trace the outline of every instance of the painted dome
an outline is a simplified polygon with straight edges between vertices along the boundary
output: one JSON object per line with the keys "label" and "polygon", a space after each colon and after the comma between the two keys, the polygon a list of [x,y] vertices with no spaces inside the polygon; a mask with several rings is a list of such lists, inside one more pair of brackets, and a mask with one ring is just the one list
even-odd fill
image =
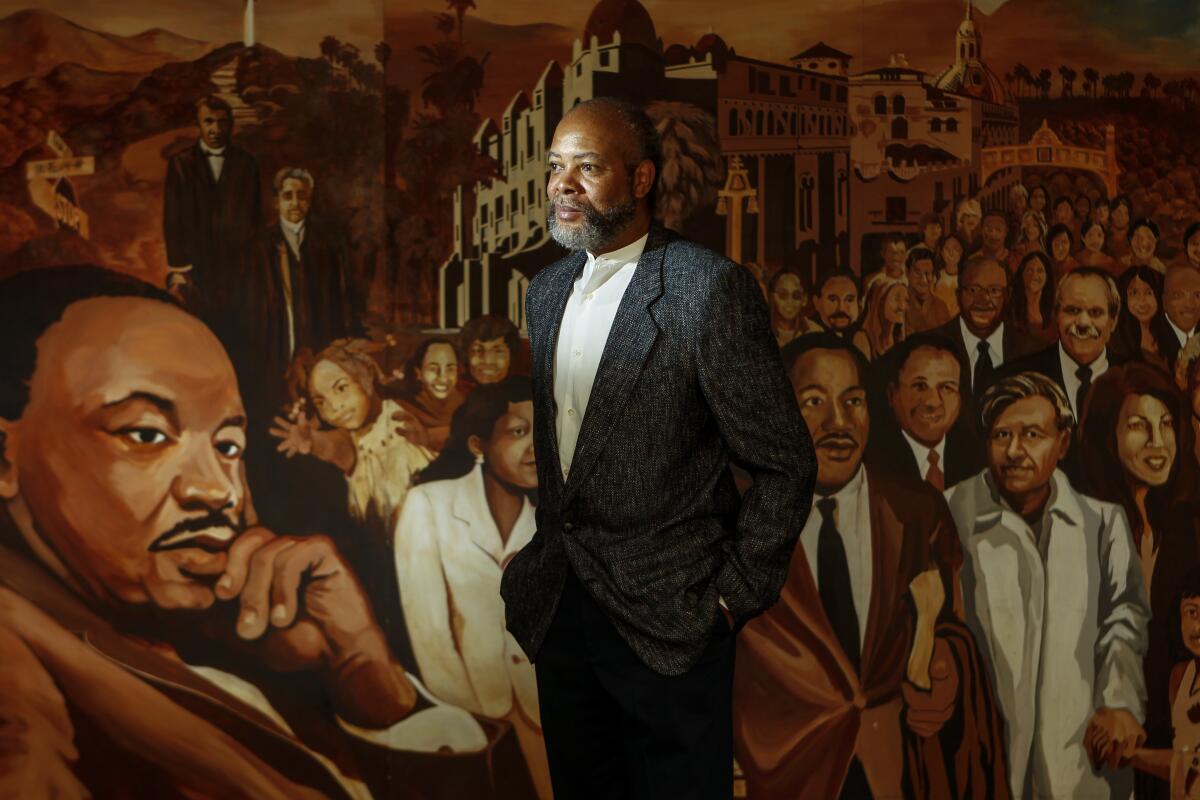
{"label": "painted dome", "polygon": [[659,47],[658,37],[652,20],[647,10],[638,0],[601,0],[593,9],[586,23],[583,35],[583,46],[589,48],[592,37],[596,37],[601,45],[612,43],[614,32],[619,31],[622,44],[640,44],[650,49],[658,51]]}

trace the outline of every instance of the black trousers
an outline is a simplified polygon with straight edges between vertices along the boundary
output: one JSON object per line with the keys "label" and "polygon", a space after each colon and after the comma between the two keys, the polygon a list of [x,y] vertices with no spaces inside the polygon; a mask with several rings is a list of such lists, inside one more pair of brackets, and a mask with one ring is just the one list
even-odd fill
{"label": "black trousers", "polygon": [[606,798],[726,800],[732,797],[732,682],[734,659],[734,636],[723,620],[696,666],[681,676],[663,676],[646,665],[619,635],[606,614],[570,570],[556,614],[535,662],[540,710],[555,800]]}

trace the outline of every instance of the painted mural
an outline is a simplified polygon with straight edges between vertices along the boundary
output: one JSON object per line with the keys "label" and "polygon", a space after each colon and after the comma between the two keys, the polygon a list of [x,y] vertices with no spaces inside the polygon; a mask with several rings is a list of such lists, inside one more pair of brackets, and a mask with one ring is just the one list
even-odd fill
{"label": "painted mural", "polygon": [[[756,798],[1200,797],[1200,533],[1195,498],[1200,476],[1200,82],[1200,10],[1188,4],[1057,0],[890,0],[869,3],[612,0],[549,7],[523,0],[117,2],[113,0],[0,0],[0,499],[0,797],[284,797],[551,798],[534,665],[506,629],[499,582],[510,559],[535,536],[538,495],[526,294],[537,273],[567,253],[553,239],[546,191],[556,126],[577,103],[612,95],[642,106],[660,133],[664,158],[655,193],[658,222],[734,260],[754,274],[818,457],[817,494],[778,603],[739,632],[735,679],[733,796]],[[845,543],[836,576],[823,548],[832,537]]]}

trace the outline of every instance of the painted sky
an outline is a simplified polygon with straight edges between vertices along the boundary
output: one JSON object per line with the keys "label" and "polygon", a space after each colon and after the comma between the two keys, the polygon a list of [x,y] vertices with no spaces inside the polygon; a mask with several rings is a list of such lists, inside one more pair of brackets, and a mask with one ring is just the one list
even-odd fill
{"label": "painted sky", "polygon": [[[151,28],[161,27],[186,37],[219,44],[242,40],[242,23],[245,0],[155,0],[148,2],[125,0],[0,0],[0,18],[27,7],[52,12],[92,30],[131,36]],[[257,41],[291,55],[319,56],[318,42],[325,34],[333,34],[367,52],[382,38],[383,0],[256,0]],[[398,0],[406,5],[416,0]]]}

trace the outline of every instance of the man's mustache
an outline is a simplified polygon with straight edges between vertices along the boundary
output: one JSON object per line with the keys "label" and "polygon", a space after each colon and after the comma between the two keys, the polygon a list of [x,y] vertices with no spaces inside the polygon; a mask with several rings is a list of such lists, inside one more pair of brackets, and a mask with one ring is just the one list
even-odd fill
{"label": "man's mustache", "polygon": [[242,525],[224,511],[214,510],[202,516],[190,518],[181,521],[153,541],[148,548],[151,552],[157,552],[187,548],[195,548],[218,552],[225,551],[241,532]]}
{"label": "man's mustache", "polygon": [[1091,339],[1096,339],[1100,338],[1100,331],[1095,326],[1085,323],[1072,323],[1067,330],[1068,335],[1076,338]]}
{"label": "man's mustache", "polygon": [[849,322],[851,321],[851,317],[847,314],[843,312],[836,312],[830,315],[830,321],[844,320]]}
{"label": "man's mustache", "polygon": [[855,438],[847,434],[837,433],[828,434],[818,439],[816,443],[818,447],[828,446],[843,447],[857,447],[858,443]]}

